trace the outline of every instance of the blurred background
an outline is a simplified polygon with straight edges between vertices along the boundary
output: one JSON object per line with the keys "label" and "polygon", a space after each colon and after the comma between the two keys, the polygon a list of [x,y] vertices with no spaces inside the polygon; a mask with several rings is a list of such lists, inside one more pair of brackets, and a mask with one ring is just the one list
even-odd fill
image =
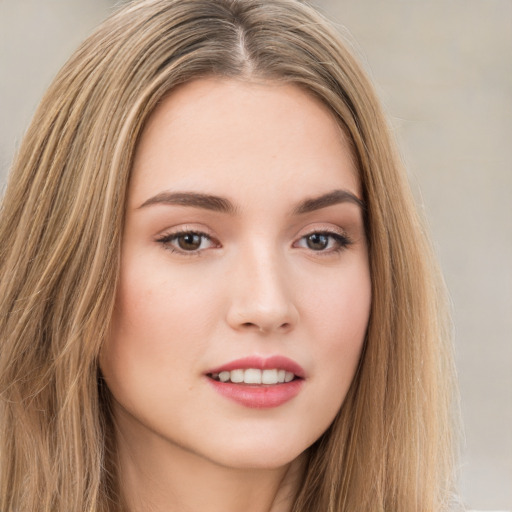
{"label": "blurred background", "polygon": [[[397,138],[417,200],[429,223],[453,302],[457,359],[465,433],[460,471],[460,490],[467,507],[482,510],[512,510],[512,0],[386,0],[314,0],[313,4],[336,23],[341,33],[348,39],[374,81]],[[10,163],[41,96],[62,64],[87,34],[121,2],[102,0],[0,0],[0,188],[4,189]]]}

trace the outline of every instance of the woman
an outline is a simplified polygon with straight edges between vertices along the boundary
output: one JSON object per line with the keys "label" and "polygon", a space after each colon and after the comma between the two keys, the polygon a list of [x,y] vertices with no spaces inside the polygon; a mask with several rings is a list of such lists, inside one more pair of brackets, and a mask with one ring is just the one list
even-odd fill
{"label": "woman", "polygon": [[3,204],[0,221],[0,313],[2,416],[0,509],[7,511],[223,510],[272,511],[446,510],[452,493],[453,450],[450,419],[452,372],[443,291],[377,100],[363,71],[324,19],[307,6],[292,0],[149,0],[130,3],[104,23],[73,56],[54,81],[35,116],[17,158]]}

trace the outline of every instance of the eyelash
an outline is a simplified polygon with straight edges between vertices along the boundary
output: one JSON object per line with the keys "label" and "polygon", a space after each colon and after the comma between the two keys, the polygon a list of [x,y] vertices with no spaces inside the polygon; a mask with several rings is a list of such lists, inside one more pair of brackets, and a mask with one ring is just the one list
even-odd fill
{"label": "eyelash", "polygon": [[[165,249],[178,254],[189,257],[198,256],[207,248],[200,249],[204,240],[220,245],[215,239],[206,233],[195,230],[182,230],[182,231],[166,234],[156,239],[157,242],[163,245]],[[337,232],[326,230],[319,230],[313,231],[299,238],[297,242],[294,242],[294,247],[300,242],[304,241],[307,245],[307,238],[315,235],[327,237],[334,241],[335,247],[331,247],[326,250],[316,250],[309,248],[313,253],[323,256],[340,253],[354,242],[345,234],[341,234]],[[202,240],[198,249],[188,250],[174,246],[172,242],[177,242],[180,238],[188,235],[200,237]],[[308,247],[303,248],[308,249]]]}
{"label": "eyelash", "polygon": [[334,241],[335,246],[330,248],[326,250],[319,250],[309,249],[320,256],[326,256],[339,253],[343,251],[353,243],[353,242],[347,235],[332,231],[328,230],[319,230],[317,231],[313,231],[301,237],[294,245],[304,240],[307,244],[307,239],[315,235],[320,236],[327,237]]}
{"label": "eyelash", "polygon": [[201,238],[201,246],[204,240],[216,243],[215,241],[211,236],[206,233],[200,231],[194,230],[182,230],[182,231],[166,234],[161,237],[157,238],[157,242],[162,244],[166,250],[182,255],[191,257],[192,256],[199,256],[205,249],[200,248],[193,250],[188,250],[171,245],[173,242],[177,242],[180,237],[188,236],[196,236]]}

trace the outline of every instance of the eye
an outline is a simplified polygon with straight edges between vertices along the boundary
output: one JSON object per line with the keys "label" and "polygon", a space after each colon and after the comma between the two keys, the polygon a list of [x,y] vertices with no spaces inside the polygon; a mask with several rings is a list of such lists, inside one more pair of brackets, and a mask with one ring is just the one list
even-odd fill
{"label": "eye", "polygon": [[174,252],[185,253],[197,253],[203,250],[216,246],[216,245],[210,236],[205,233],[193,231],[184,231],[166,235],[156,240],[165,246],[165,248]]}
{"label": "eye", "polygon": [[340,251],[348,246],[351,242],[348,237],[345,236],[338,233],[328,232],[313,232],[299,239],[295,246],[308,249],[317,252],[335,252]]}

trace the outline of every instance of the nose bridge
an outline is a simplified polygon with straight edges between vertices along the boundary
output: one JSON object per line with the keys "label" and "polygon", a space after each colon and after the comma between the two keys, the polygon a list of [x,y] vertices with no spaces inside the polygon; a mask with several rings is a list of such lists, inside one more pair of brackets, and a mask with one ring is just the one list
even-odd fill
{"label": "nose bridge", "polygon": [[259,243],[254,241],[243,249],[238,255],[233,274],[234,283],[228,319],[230,324],[235,328],[254,329],[264,333],[276,330],[289,330],[296,323],[298,316],[294,301],[293,291],[287,275],[287,268],[284,255],[268,241]]}

